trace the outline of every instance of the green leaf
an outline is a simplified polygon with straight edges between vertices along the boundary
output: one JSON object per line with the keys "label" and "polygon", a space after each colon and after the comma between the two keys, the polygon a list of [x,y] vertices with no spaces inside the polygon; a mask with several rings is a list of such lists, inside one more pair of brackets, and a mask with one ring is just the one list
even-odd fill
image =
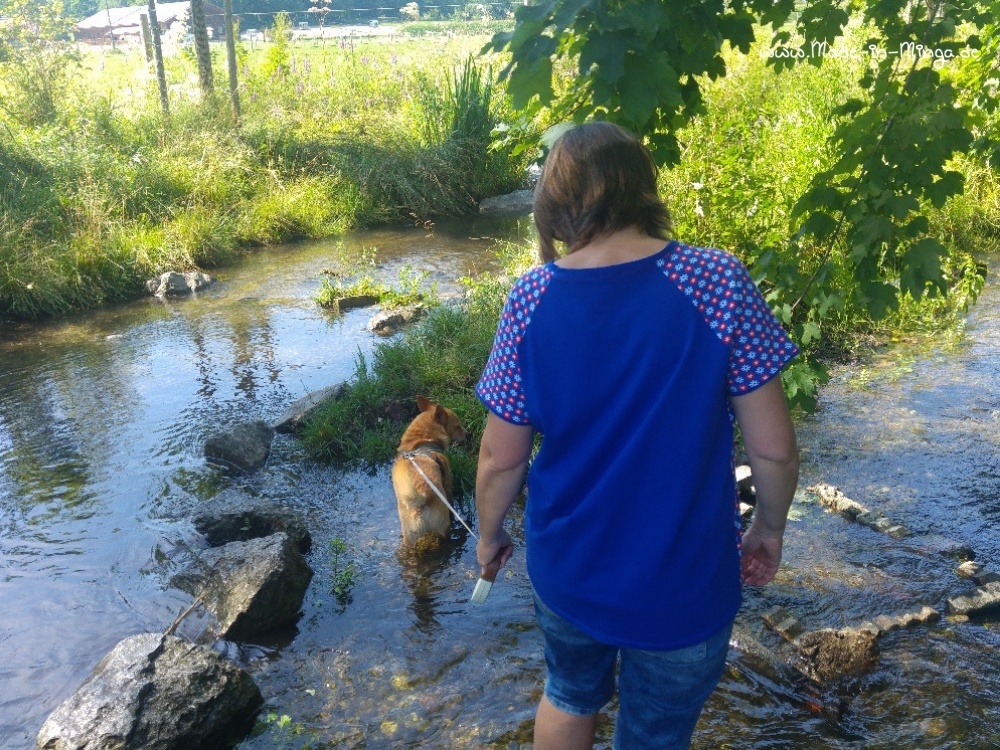
{"label": "green leaf", "polygon": [[821,327],[819,323],[812,321],[807,321],[802,327],[799,343],[803,346],[807,346],[811,342],[815,340],[819,340],[821,336]]}
{"label": "green leaf", "polygon": [[941,259],[947,254],[947,250],[941,242],[934,238],[923,238],[912,245],[903,256],[902,261],[904,265],[900,278],[901,289],[908,292],[915,298],[919,298],[929,286],[943,292],[945,288],[941,264]]}
{"label": "green leaf", "polygon": [[941,208],[951,196],[961,194],[964,188],[965,179],[961,173],[954,171],[946,171],[939,179],[926,186],[924,190],[924,195],[932,204],[935,208]]}
{"label": "green leaf", "polygon": [[873,249],[891,241],[895,229],[893,223],[879,215],[865,215],[850,234],[850,239],[866,248]]}
{"label": "green leaf", "polygon": [[826,240],[832,237],[838,226],[838,222],[830,215],[823,211],[814,211],[809,216],[800,230],[800,234],[805,235],[813,235],[817,240],[822,241]]}
{"label": "green leaf", "polygon": [[[843,197],[841,193],[835,186],[826,184],[814,184],[794,205],[791,215],[793,219],[797,218],[807,211],[817,209],[826,209],[834,211],[842,208]],[[816,177],[822,179],[821,174]]]}
{"label": "green leaf", "polygon": [[677,73],[669,63],[669,57],[662,52],[657,54],[645,56],[629,55],[625,61],[625,75],[620,84],[621,107],[624,115],[639,130],[651,120],[657,107],[675,108],[683,102],[677,80]]}
{"label": "green leaf", "polygon": [[888,312],[896,307],[898,303],[897,290],[893,285],[876,279],[866,278],[860,278],[860,292],[867,310],[874,320],[881,320]]}
{"label": "green leaf", "polygon": [[722,14],[718,19],[718,27],[720,35],[744,54],[749,53],[751,45],[755,40],[753,15],[746,11],[738,11],[734,13]]}
{"label": "green leaf", "polygon": [[579,68],[581,75],[587,75],[593,73],[602,80],[614,86],[625,75],[625,68],[626,56],[632,47],[632,39],[627,36],[617,33],[597,34],[587,38],[579,57]]}
{"label": "green leaf", "polygon": [[551,55],[555,52],[555,39],[545,34],[532,39],[530,52],[524,55],[519,62],[515,64],[509,78],[508,86],[513,106],[516,110],[526,108],[533,97],[537,96],[541,104],[546,105],[551,102],[554,96],[552,85],[553,68]]}

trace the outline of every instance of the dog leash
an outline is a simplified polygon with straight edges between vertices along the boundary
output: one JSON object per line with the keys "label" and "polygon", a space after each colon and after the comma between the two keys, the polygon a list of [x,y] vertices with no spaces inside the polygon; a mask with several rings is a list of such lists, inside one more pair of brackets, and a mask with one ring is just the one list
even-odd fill
{"label": "dog leash", "polygon": [[480,540],[478,536],[471,528],[446,498],[444,494],[426,474],[414,459],[413,456],[420,451],[411,451],[400,454],[410,461],[419,474],[427,483],[454,516],[477,541]]}

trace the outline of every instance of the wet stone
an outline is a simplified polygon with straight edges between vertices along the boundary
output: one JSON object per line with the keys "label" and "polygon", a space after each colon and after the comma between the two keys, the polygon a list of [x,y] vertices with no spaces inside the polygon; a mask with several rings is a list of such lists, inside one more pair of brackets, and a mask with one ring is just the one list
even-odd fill
{"label": "wet stone", "polygon": [[975,551],[968,545],[946,537],[934,535],[920,537],[912,543],[917,551],[926,554],[932,554],[950,558],[960,563],[977,559]]}
{"label": "wet stone", "polygon": [[799,636],[804,632],[804,628],[798,620],[786,610],[783,607],[777,606],[762,615],[762,618],[767,625],[784,638],[790,642],[794,643]]}
{"label": "wet stone", "polygon": [[835,486],[823,483],[819,483],[809,488],[816,493],[822,505],[842,515],[850,520],[856,520],[859,515],[869,511],[866,507],[848,497]]}
{"label": "wet stone", "polygon": [[810,488],[817,495],[821,504],[848,519],[897,539],[909,536],[911,532],[906,527],[893,521],[880,512],[871,510],[860,503],[849,498],[835,486],[823,483],[819,483]]}
{"label": "wet stone", "polygon": [[920,611],[901,614],[893,616],[881,615],[875,618],[873,623],[868,623],[862,628],[870,626],[875,628],[878,635],[882,635],[896,630],[934,623],[940,620],[941,616],[939,612],[931,607],[925,605]]}
{"label": "wet stone", "polygon": [[803,660],[804,671],[816,681],[823,682],[870,671],[876,666],[880,655],[877,639],[877,634],[866,628],[835,630],[826,629],[805,633],[796,641]]}
{"label": "wet stone", "polygon": [[960,577],[970,579],[974,579],[983,569],[982,565],[974,561],[967,561],[960,564],[956,569],[956,574]]}
{"label": "wet stone", "polygon": [[343,297],[335,299],[335,308],[338,313],[343,313],[355,309],[373,306],[379,304],[379,299],[378,295],[363,294]]}
{"label": "wet stone", "polygon": [[948,614],[968,617],[992,615],[1000,614],[1000,582],[991,582],[981,587],[972,595],[953,597],[948,600]]}
{"label": "wet stone", "polygon": [[985,570],[972,577],[972,581],[978,586],[984,586],[987,584],[1000,582],[1000,574],[994,571]]}
{"label": "wet stone", "polygon": [[316,410],[330,401],[338,399],[345,390],[346,384],[342,382],[312,392],[294,402],[270,424],[276,433],[295,433],[300,427],[304,425]]}

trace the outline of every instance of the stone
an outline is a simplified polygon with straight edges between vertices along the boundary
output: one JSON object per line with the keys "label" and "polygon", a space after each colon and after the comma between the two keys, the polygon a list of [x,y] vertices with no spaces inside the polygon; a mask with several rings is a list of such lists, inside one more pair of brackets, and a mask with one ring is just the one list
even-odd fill
{"label": "stone", "polygon": [[909,536],[911,532],[904,526],[894,522],[880,512],[871,510],[859,503],[847,497],[837,487],[823,483],[818,483],[809,489],[819,496],[820,503],[848,519],[897,539]]}
{"label": "stone", "polygon": [[146,282],[147,290],[152,294],[159,297],[182,296],[198,291],[212,284],[212,278],[206,274],[197,271],[185,272],[187,273],[173,272],[167,272]]}
{"label": "stone", "polygon": [[479,205],[479,212],[484,215],[503,216],[522,216],[530,214],[533,209],[533,201],[534,193],[532,189],[521,189],[505,195],[484,198]]}
{"label": "stone", "polygon": [[251,497],[236,489],[226,489],[198,507],[193,518],[194,528],[204,536],[211,547],[219,547],[232,542],[266,537],[279,532],[286,533],[300,552],[307,553],[311,546],[311,536],[301,516],[292,509],[264,499]]}
{"label": "stone", "polygon": [[894,616],[881,615],[875,618],[873,625],[876,629],[878,635],[882,635],[896,630],[913,627],[917,625],[924,625],[931,624],[940,620],[941,616],[938,611],[928,606],[923,606],[920,611],[906,613]]}
{"label": "stone", "polygon": [[954,597],[947,600],[949,615],[954,615],[970,617],[980,617],[1000,613],[1000,582],[990,582],[978,588],[976,592],[970,595]]}
{"label": "stone", "polygon": [[868,512],[867,508],[844,495],[837,487],[823,483],[819,483],[810,488],[819,498],[821,504],[853,521],[862,513]]}
{"label": "stone", "polygon": [[204,454],[208,461],[231,469],[235,469],[250,473],[265,464],[275,432],[269,424],[261,420],[237,423],[225,431],[213,434],[205,441]]}
{"label": "stone", "polygon": [[378,295],[368,294],[352,295],[335,299],[335,308],[338,313],[343,313],[355,309],[374,306],[378,304],[380,299]]}
{"label": "stone", "polygon": [[985,570],[972,577],[972,581],[978,586],[984,586],[989,583],[1000,582],[1000,574],[994,571]]}
{"label": "stone", "polygon": [[975,561],[968,560],[958,565],[956,569],[956,574],[960,577],[968,579],[973,579],[983,570],[983,566]]}
{"label": "stone", "polygon": [[776,606],[762,615],[763,621],[780,635],[790,642],[794,643],[799,636],[804,632],[804,628],[799,621],[782,607]]}
{"label": "stone", "polygon": [[424,307],[420,304],[415,304],[383,311],[374,316],[367,325],[368,330],[380,336],[390,336],[396,333],[400,328],[413,322],[424,314]]}
{"label": "stone", "polygon": [[263,701],[259,690],[250,675],[212,649],[189,643],[177,637],[154,634],[140,634],[125,639],[106,655],[75,693],[55,710],[44,723],[36,739],[35,750],[211,750],[229,746],[246,736]]}
{"label": "stone", "polygon": [[960,563],[976,559],[976,553],[972,548],[965,544],[949,538],[938,535],[925,535],[914,539],[910,544],[919,552],[930,555],[937,555],[955,560]]}
{"label": "stone", "polygon": [[345,388],[346,383],[338,383],[310,393],[296,401],[271,423],[272,428],[278,433],[294,433],[303,426],[317,409],[329,401],[338,399]]}
{"label": "stone", "polygon": [[206,550],[199,554],[193,570],[174,577],[172,584],[196,596],[200,596],[205,606],[218,619],[218,634],[225,639],[238,641],[247,640],[292,623],[297,619],[313,572],[287,534],[278,533],[267,537],[232,543]]}
{"label": "stone", "polygon": [[803,671],[817,682],[825,682],[843,677],[866,673],[877,665],[880,655],[876,634],[870,628],[864,628],[838,630],[826,629],[808,632],[797,638],[797,645],[803,661]]}

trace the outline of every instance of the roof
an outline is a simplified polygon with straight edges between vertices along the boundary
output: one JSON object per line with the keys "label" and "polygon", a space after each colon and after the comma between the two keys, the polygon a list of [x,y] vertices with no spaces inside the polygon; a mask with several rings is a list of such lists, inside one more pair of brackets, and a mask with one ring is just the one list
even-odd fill
{"label": "roof", "polygon": [[[77,29],[99,29],[140,26],[140,15],[148,12],[148,5],[144,4],[130,7],[110,8],[98,12],[84,19],[77,24]],[[181,2],[172,2],[156,3],[157,21],[161,24],[167,24],[186,15],[190,6],[189,0],[185,0]],[[210,16],[222,14],[222,9],[209,3],[205,3],[205,13]]]}

